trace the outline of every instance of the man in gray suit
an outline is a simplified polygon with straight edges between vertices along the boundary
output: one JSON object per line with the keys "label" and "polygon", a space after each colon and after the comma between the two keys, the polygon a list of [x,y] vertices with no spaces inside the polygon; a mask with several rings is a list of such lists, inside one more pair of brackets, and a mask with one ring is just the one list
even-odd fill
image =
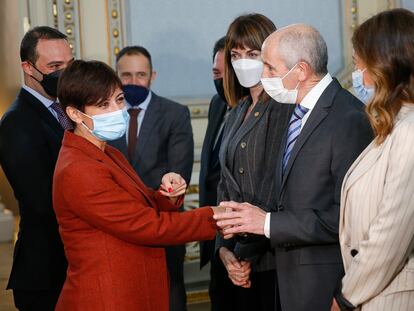
{"label": "man in gray suit", "polygon": [[264,67],[262,82],[265,91],[278,102],[295,105],[279,154],[275,175],[277,199],[269,213],[249,203],[225,202],[221,205],[234,210],[216,218],[221,220],[218,225],[225,228],[224,233],[228,235],[242,233],[266,235],[275,251],[276,265],[276,281],[278,310],[300,311],[309,310],[330,310],[331,304],[335,289],[343,274],[342,258],[338,241],[340,195],[342,182],[345,174],[352,163],[372,139],[372,131],[364,111],[364,104],[340,86],[336,79],[331,77],[327,70],[328,58],[326,44],[318,31],[310,26],[297,24],[280,29],[268,37],[263,45],[262,52]]}
{"label": "man in gray suit", "polygon": [[[126,135],[110,143],[123,152],[137,173],[146,185],[154,189],[158,189],[163,175],[168,172],[174,172],[180,174],[189,185],[192,171],[194,146],[192,130],[189,111],[187,107],[157,95],[149,89],[157,74],[153,69],[151,55],[143,46],[130,46],[121,50],[117,57],[117,72],[123,84],[127,108],[130,115],[129,127]],[[175,311],[186,310],[186,296],[184,284],[183,269],[185,250],[185,245],[166,247],[167,264],[170,280],[170,310]]]}

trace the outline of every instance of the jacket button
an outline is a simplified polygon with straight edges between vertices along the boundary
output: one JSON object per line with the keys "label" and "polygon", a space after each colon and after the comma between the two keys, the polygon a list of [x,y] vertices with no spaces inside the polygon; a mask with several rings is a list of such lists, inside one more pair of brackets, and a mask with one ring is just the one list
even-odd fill
{"label": "jacket button", "polygon": [[247,145],[246,142],[242,142],[240,145],[241,148],[244,149],[245,149]]}
{"label": "jacket button", "polygon": [[257,117],[261,114],[259,112],[255,112],[254,115],[256,117]]}
{"label": "jacket button", "polygon": [[352,249],[350,252],[351,256],[354,257],[358,254],[358,251],[356,249]]}
{"label": "jacket button", "polygon": [[238,170],[240,174],[243,174],[244,173],[244,169],[243,168],[239,168],[239,170]]}

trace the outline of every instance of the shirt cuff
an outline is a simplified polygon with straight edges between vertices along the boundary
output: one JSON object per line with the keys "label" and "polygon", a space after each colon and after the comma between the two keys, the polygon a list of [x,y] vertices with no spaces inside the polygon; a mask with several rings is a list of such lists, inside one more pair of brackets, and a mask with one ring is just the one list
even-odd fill
{"label": "shirt cuff", "polygon": [[264,227],[264,235],[268,238],[270,239],[270,221],[271,213],[266,213],[266,215]]}

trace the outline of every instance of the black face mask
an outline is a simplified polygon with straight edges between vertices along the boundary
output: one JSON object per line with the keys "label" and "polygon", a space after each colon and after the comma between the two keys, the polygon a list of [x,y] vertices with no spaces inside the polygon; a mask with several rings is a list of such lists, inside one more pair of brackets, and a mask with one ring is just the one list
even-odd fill
{"label": "black face mask", "polygon": [[33,67],[41,74],[42,74],[43,78],[41,81],[37,80],[36,78],[32,76],[34,79],[40,83],[44,90],[49,96],[57,98],[57,92],[58,80],[60,75],[63,70],[63,69],[58,70],[48,74],[43,73],[32,64]]}
{"label": "black face mask", "polygon": [[225,101],[226,101],[225,94],[224,95],[223,79],[221,78],[219,79],[215,79],[214,82],[215,87],[218,95]]}

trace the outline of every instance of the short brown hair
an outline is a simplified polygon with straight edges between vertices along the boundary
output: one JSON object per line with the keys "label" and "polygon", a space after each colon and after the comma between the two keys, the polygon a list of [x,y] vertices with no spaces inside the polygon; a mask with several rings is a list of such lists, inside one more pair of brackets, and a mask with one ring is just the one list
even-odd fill
{"label": "short brown hair", "polygon": [[123,56],[128,55],[126,56],[135,55],[142,55],[147,58],[148,61],[150,66],[150,68],[151,72],[153,68],[152,59],[151,55],[147,49],[141,46],[129,46],[125,47],[117,54],[116,59],[116,65]]}
{"label": "short brown hair", "polygon": [[68,106],[71,106],[83,112],[85,107],[86,106],[97,105],[105,101],[114,93],[117,88],[122,89],[122,83],[113,69],[105,63],[98,61],[91,61],[75,60],[64,69],[59,79],[58,88],[58,98],[64,109]]}
{"label": "short brown hair", "polygon": [[21,61],[28,61],[35,65],[38,58],[37,51],[37,44],[40,39],[51,40],[60,40],[58,39],[66,40],[67,36],[56,29],[46,26],[38,26],[28,31],[24,36],[21,42],[20,49],[20,55]]}
{"label": "short brown hair", "polygon": [[261,14],[248,14],[237,17],[230,25],[227,32],[226,37],[224,63],[225,63],[224,76],[223,82],[224,86],[226,101],[232,108],[244,97],[250,93],[248,89],[240,85],[233,69],[231,61],[231,50],[234,48],[248,48],[261,51],[262,45],[265,39],[276,30],[276,27],[270,19]]}
{"label": "short brown hair", "polygon": [[374,83],[375,90],[375,94],[373,98],[367,106],[367,112],[369,116],[370,122],[377,136],[376,143],[381,144],[392,131],[394,126],[395,118],[404,102],[414,103],[414,13],[404,9],[394,9],[388,11],[382,12],[374,16],[366,21],[358,27],[352,37],[352,41],[355,52],[364,63]]}

